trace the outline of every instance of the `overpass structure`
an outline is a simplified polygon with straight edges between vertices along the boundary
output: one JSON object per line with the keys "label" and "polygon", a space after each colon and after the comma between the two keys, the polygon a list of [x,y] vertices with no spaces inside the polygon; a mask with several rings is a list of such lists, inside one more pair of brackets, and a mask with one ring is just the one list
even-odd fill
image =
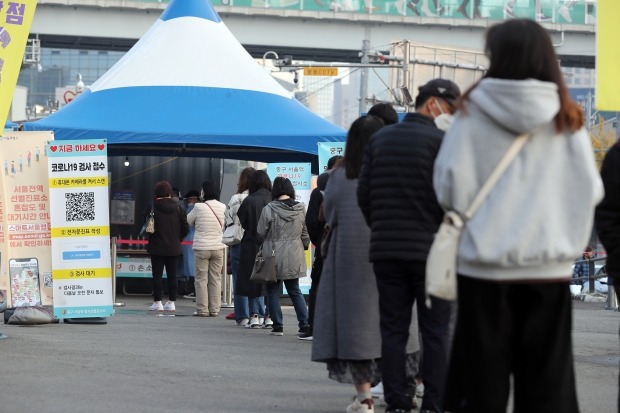
{"label": "overpass structure", "polygon": [[[542,2],[547,8],[529,9],[519,3],[531,3],[518,0],[485,0],[480,9],[475,9],[472,1],[469,10],[459,10],[460,0],[439,0],[440,10],[430,9],[434,2],[425,0],[405,3],[409,0],[326,0],[213,0],[214,7],[230,30],[253,56],[262,57],[267,50],[293,55],[296,60],[359,62],[363,40],[369,41],[371,50],[386,50],[396,42],[407,40],[415,44],[432,44],[449,48],[482,50],[485,30],[499,20],[519,15],[538,19],[550,32],[564,66],[594,67],[595,51],[595,0],[557,0]],[[126,51],[146,32],[167,5],[167,0],[39,0],[31,32],[40,38],[42,47]],[[426,5],[426,10],[414,10],[414,4]],[[195,39],[199,42],[209,39]]]}
{"label": "overpass structure", "polygon": [[[525,17],[538,20],[550,33],[563,67],[592,68],[595,62],[595,0],[485,0],[477,7],[477,1],[453,0],[211,0],[226,26],[253,57],[260,58],[279,56],[292,55],[292,59],[282,59],[295,64],[280,69],[286,73],[273,75],[306,106],[329,121],[345,127],[375,101],[389,101],[407,110],[408,98],[420,83],[433,77],[447,77],[465,87],[481,77],[487,63],[482,51],[486,29],[501,20],[514,17]],[[30,37],[37,38],[41,53],[27,53],[19,80],[21,98],[14,98],[9,120],[17,121],[45,116],[67,103],[98,78],[138,41],[160,16],[171,0],[38,0]],[[296,69],[310,61],[322,66],[349,64],[336,78],[298,78]],[[359,68],[359,63],[383,63],[388,70]],[[196,45],[213,39],[195,38]],[[460,7],[464,2],[470,5],[465,9]],[[213,59],[227,59],[225,54]]]}

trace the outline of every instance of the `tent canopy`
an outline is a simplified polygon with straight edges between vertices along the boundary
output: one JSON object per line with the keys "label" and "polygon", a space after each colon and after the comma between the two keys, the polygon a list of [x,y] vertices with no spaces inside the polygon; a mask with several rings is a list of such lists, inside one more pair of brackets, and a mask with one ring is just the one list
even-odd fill
{"label": "tent canopy", "polygon": [[92,139],[107,139],[111,155],[143,154],[201,156],[270,162],[279,161],[310,161],[317,153],[317,143],[321,141],[344,141],[345,131],[314,114],[295,99],[252,59],[223,23],[208,0],[172,0],[157,21],[125,56],[74,101],[44,119],[24,124],[25,130],[52,130],[57,140]]}

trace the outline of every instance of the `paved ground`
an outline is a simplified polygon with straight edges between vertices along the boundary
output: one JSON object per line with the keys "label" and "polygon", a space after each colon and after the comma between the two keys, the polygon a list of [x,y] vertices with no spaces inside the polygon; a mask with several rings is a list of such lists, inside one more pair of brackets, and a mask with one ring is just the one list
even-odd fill
{"label": "paved ground", "polygon": [[[352,388],[327,379],[324,365],[309,361],[311,344],[298,340],[293,309],[285,307],[285,337],[271,337],[268,330],[251,330],[238,327],[224,318],[199,318],[187,316],[193,312],[192,300],[181,299],[177,305],[178,317],[148,315],[149,297],[121,297],[116,300],[128,304],[104,325],[83,325],[61,324],[32,327],[0,325],[0,331],[9,337],[0,341],[0,412],[71,413],[75,412],[106,413],[117,411],[130,413],[211,412],[290,412],[295,413],[342,412],[354,393]],[[618,383],[619,348],[618,343],[619,314],[604,309],[604,304],[575,302],[574,337],[579,399],[582,413],[615,412]],[[364,320],[351,320],[362,325]]]}

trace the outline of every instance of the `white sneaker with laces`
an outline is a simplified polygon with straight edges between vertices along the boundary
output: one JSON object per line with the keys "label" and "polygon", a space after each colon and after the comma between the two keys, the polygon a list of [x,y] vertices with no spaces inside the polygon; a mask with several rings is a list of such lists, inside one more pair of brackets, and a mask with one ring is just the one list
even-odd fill
{"label": "white sneaker with laces", "polygon": [[162,305],[161,301],[156,301],[150,306],[149,311],[162,311],[164,310],[164,306]]}
{"label": "white sneaker with laces", "polygon": [[356,397],[352,403],[347,406],[346,411],[348,413],[374,413],[374,405],[372,399],[367,399],[361,402]]}
{"label": "white sneaker with laces", "polygon": [[[171,301],[169,301],[163,306],[163,310],[166,311],[174,311],[176,310],[175,306],[175,302]],[[160,304],[161,306],[161,303]]]}
{"label": "white sneaker with laces", "polygon": [[247,328],[249,324],[249,319],[247,318],[243,318],[237,322],[236,325],[239,326],[245,327]]}
{"label": "white sneaker with laces", "polygon": [[261,324],[258,315],[252,315],[250,320],[249,323],[250,328],[254,329],[255,328],[260,328],[261,326]]}

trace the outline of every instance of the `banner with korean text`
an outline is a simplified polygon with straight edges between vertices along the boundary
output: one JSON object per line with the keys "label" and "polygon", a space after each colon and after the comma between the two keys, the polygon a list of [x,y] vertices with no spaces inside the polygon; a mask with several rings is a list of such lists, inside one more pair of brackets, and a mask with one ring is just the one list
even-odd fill
{"label": "banner with korean text", "polygon": [[334,156],[344,156],[345,142],[319,142],[318,145],[319,169],[319,175],[327,170],[327,164],[330,158]]}
{"label": "banner with korean text", "polygon": [[[296,200],[305,204],[306,210],[308,206],[311,192],[311,163],[273,163],[267,165],[267,173],[272,181],[279,176],[287,178],[291,181],[295,190]],[[308,249],[305,253],[307,268],[307,277],[301,278],[299,281],[300,288],[303,294],[309,294],[311,282],[309,275],[311,271],[311,249]]]}
{"label": "banner with korean text", "polygon": [[5,0],[0,2],[0,97],[0,122],[4,126],[11,104],[13,95],[21,68],[26,45],[36,6],[36,0],[19,0],[9,1]]}
{"label": "banner with korean text", "polygon": [[617,0],[598,0],[597,28],[596,73],[596,109],[604,111],[620,111],[620,89],[619,85],[620,81],[617,74],[620,63],[620,48],[618,48],[617,40],[620,36],[620,2]]}
{"label": "banner with korean text", "polygon": [[0,288],[8,294],[10,307],[29,305],[48,305],[52,303],[52,275],[49,196],[47,173],[47,163],[43,156],[43,149],[48,141],[53,140],[53,132],[14,132],[8,131],[0,139],[0,162],[2,166],[0,177]]}
{"label": "banner with korean text", "polygon": [[59,318],[72,318],[105,317],[113,314],[113,296],[112,292],[109,226],[107,142],[103,140],[77,140],[52,143],[47,146],[51,218],[54,315]]}

